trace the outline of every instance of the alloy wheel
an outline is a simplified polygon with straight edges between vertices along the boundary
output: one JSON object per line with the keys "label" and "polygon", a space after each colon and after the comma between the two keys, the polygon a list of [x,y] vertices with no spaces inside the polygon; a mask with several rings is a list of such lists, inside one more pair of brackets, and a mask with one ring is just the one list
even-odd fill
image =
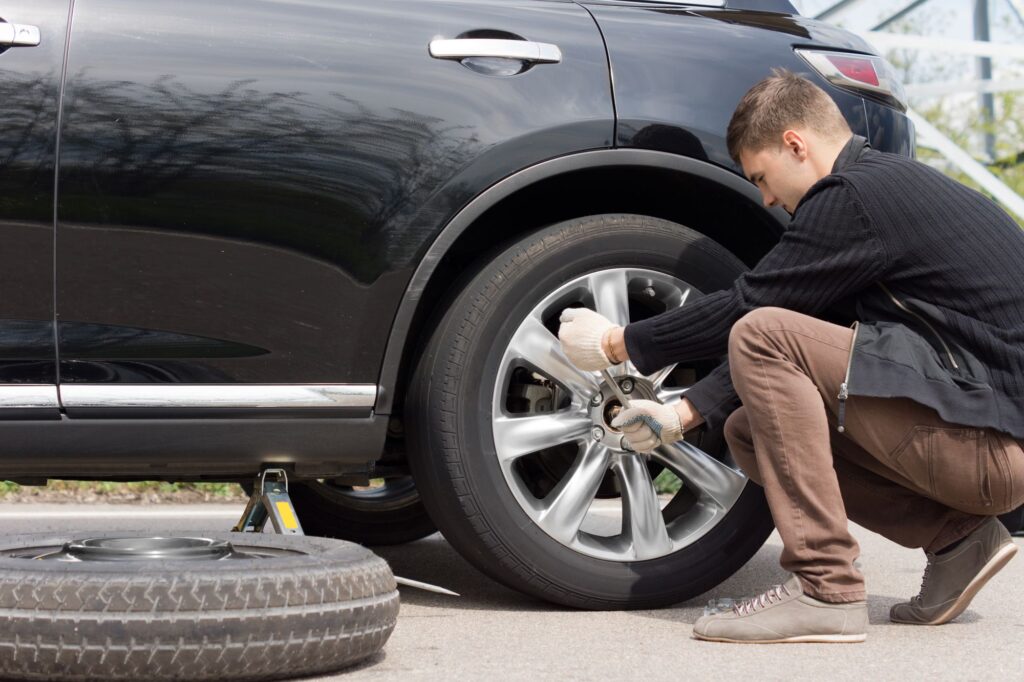
{"label": "alloy wheel", "polygon": [[[507,485],[524,512],[542,531],[562,544],[585,555],[615,561],[643,561],[671,554],[697,541],[725,517],[748,481],[727,456],[717,457],[686,440],[660,447],[649,455],[632,452],[625,445],[622,433],[609,423],[622,406],[600,373],[580,371],[565,357],[557,336],[558,318],[564,307],[581,306],[592,308],[620,326],[683,304],[701,293],[682,280],[652,269],[621,268],[596,271],[569,281],[549,294],[532,309],[515,331],[498,366],[492,405],[492,426],[496,455]],[[649,375],[641,375],[631,361],[609,369],[620,388],[631,396],[673,405],[682,399],[694,377],[690,368],[670,366]],[[654,480],[674,479],[676,491],[659,495]]]}

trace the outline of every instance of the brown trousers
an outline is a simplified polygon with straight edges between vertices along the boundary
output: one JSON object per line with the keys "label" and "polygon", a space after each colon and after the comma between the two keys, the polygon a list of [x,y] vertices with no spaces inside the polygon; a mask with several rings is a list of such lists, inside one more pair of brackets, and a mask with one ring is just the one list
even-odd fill
{"label": "brown trousers", "polygon": [[969,534],[988,517],[1004,513],[1024,503],[1024,449],[1013,437],[995,430],[946,423],[930,408],[904,398],[850,397],[847,402],[843,434],[837,431],[838,391],[845,374],[854,330],[782,308],[766,307],[752,311],[734,323],[728,343],[732,382],[743,403],[725,422],[725,436],[733,457],[748,476],[765,488],[767,500],[784,546],[780,560],[783,568],[798,575],[808,594],[829,602],[865,600],[864,576],[853,566],[860,548],[848,529],[849,519],[904,546],[933,552]]}

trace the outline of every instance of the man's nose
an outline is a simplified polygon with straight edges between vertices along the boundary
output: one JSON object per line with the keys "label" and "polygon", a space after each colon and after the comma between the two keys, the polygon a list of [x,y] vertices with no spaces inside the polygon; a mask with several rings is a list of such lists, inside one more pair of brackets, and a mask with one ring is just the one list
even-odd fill
{"label": "man's nose", "polygon": [[776,205],[777,199],[774,195],[766,191],[762,191],[763,203],[766,208],[770,208]]}

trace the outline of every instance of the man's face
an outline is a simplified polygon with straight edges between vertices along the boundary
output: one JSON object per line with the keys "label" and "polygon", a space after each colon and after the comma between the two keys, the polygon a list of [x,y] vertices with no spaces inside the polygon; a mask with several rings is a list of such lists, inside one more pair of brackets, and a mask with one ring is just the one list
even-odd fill
{"label": "man's face", "polygon": [[781,145],[767,148],[757,152],[740,151],[741,166],[745,175],[761,192],[765,207],[781,206],[792,215],[797,205],[810,187],[821,177],[812,163],[805,137],[793,131],[785,131]]}

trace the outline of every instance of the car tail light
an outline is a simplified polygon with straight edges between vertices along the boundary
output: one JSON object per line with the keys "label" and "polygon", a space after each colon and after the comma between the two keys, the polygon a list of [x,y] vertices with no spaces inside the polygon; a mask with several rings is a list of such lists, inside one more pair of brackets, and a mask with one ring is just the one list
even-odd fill
{"label": "car tail light", "polygon": [[796,53],[832,84],[843,88],[855,90],[859,93],[882,99],[897,106],[902,112],[907,109],[905,91],[891,64],[881,57],[875,55],[806,49],[797,49]]}

